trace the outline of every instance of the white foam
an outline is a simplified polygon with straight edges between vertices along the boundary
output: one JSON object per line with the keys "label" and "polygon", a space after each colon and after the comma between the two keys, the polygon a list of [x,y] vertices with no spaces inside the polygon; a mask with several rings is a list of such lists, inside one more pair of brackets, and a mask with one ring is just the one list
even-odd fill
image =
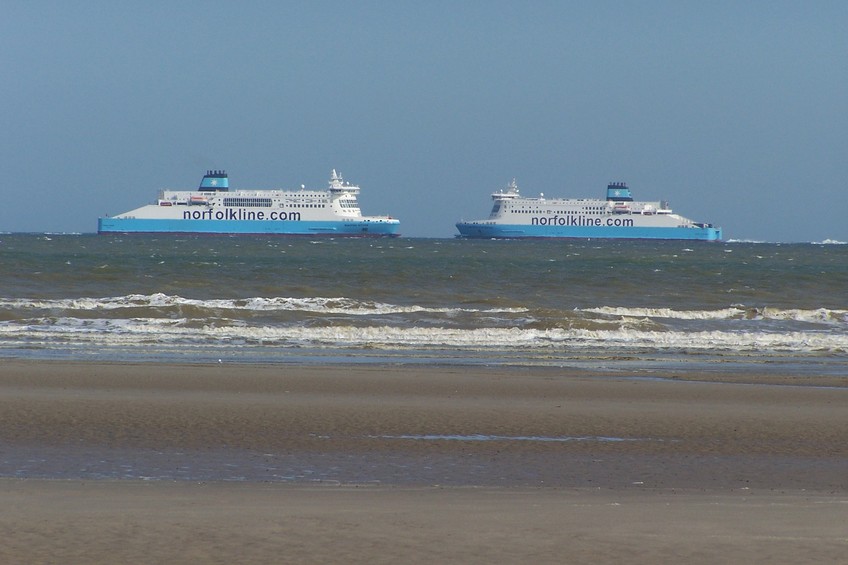
{"label": "white foam", "polygon": [[763,352],[772,351],[795,352],[848,352],[848,334],[821,332],[786,332],[782,333],[715,331],[688,332],[672,331],[648,331],[626,328],[614,330],[492,328],[469,329],[379,326],[281,327],[237,325],[192,327],[196,322],[186,319],[135,318],[117,320],[60,318],[29,321],[27,325],[0,322],[0,338],[7,344],[17,342],[38,343],[46,347],[59,343],[81,343],[109,345],[163,345],[196,344],[221,346],[272,346],[280,348],[331,348],[419,350],[458,349],[481,351],[547,351],[563,353],[584,349],[622,350]]}
{"label": "white foam", "polygon": [[43,300],[37,299],[0,299],[0,308],[35,309],[52,309],[86,311],[126,309],[130,308],[190,306],[209,309],[247,311],[300,311],[320,313],[358,315],[374,315],[423,312],[421,313],[515,313],[526,312],[527,308],[490,308],[486,309],[425,307],[416,305],[405,306],[341,297],[330,298],[326,297],[303,298],[287,297],[255,297],[240,299],[193,299],[157,293],[149,295],[134,294],[125,296],[94,298],[87,297],[70,299]]}
{"label": "white foam", "polygon": [[[451,315],[463,313],[471,314],[524,313],[531,310],[521,307],[484,308],[428,307],[417,305],[399,305],[341,297],[320,297],[308,298],[286,297],[254,297],[239,299],[194,299],[160,293],[150,295],[134,294],[124,296],[95,298],[89,297],[62,299],[0,299],[0,308],[26,310],[64,310],[71,316],[74,311],[89,312],[144,308],[163,308],[187,306],[210,310],[210,315],[217,315],[222,310],[264,312],[286,311],[361,316],[425,313]],[[659,307],[622,307],[606,306],[574,310],[614,318],[624,327],[649,319],[712,320],[752,319],[794,321],[818,324],[841,325],[848,324],[848,310],[820,308],[816,309],[785,309],[770,307],[757,308],[736,305],[714,310],[681,310]]]}
{"label": "white foam", "polygon": [[607,316],[617,316],[629,318],[635,317],[642,318],[660,318],[694,320],[722,320],[738,318],[744,315],[746,310],[737,307],[733,307],[716,310],[677,310],[666,308],[622,307],[606,307],[580,309],[579,311],[599,314]]}
{"label": "white foam", "polygon": [[657,318],[691,320],[711,320],[752,319],[786,320],[803,322],[839,325],[848,324],[848,310],[839,310],[822,308],[814,309],[783,309],[770,307],[758,308],[748,308],[737,306],[715,310],[678,310],[666,308],[603,307],[582,309],[578,311],[600,314],[607,316],[619,316],[625,318]]}

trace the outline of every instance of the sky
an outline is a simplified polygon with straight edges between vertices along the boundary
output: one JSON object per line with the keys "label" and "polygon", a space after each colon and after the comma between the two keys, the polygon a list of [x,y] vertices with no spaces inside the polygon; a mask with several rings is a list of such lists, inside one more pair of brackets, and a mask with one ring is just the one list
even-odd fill
{"label": "sky", "polygon": [[0,232],[95,232],[98,216],[123,212],[154,201],[160,188],[194,189],[207,169],[227,169],[231,188],[325,188],[332,168],[363,188],[359,201],[364,214],[389,214],[400,219],[405,237],[454,237],[456,221],[488,217],[491,193],[515,178],[524,195],[603,198],[608,181],[627,182],[637,200],[668,200],[681,215],[722,226],[725,239],[779,242],[848,240],[848,2],[840,1],[414,1],[83,1],[5,0],[0,19],[0,160],[4,179]]}

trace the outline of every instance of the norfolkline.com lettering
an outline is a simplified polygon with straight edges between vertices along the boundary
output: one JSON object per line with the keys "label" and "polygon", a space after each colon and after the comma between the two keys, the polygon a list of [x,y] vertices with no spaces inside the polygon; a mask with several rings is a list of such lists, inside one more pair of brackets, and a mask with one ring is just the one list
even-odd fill
{"label": "norfolkline.com lettering", "polygon": [[240,208],[229,208],[224,210],[214,210],[210,209],[202,210],[187,210],[183,212],[183,219],[188,220],[227,220],[242,221],[257,220],[286,221],[301,221],[301,213],[293,211],[288,212],[284,211],[274,211],[267,213],[261,210],[251,210]]}

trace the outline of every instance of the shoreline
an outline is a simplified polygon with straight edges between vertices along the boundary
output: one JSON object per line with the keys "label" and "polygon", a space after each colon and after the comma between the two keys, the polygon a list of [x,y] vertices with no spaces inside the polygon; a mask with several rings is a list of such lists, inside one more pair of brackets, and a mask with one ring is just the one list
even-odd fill
{"label": "shoreline", "polygon": [[716,383],[703,374],[627,377],[615,374],[547,369],[381,366],[180,365],[6,362],[0,369],[0,440],[6,448],[0,476],[59,478],[139,478],[305,482],[312,480],[403,485],[608,487],[623,488],[631,484],[657,488],[773,488],[848,492],[844,467],[848,459],[848,387],[799,386],[794,378],[726,374]]}
{"label": "shoreline", "polygon": [[[304,362],[300,360],[257,361],[228,360],[188,362],[166,359],[147,360],[30,358],[0,356],[0,374],[7,373],[6,366],[17,371],[27,371],[27,366],[71,368],[88,366],[97,367],[165,367],[206,369],[227,368],[231,371],[240,369],[267,371],[333,371],[366,370],[407,372],[412,371],[438,372],[499,373],[528,374],[541,377],[548,376],[633,380],[749,385],[792,386],[816,388],[848,389],[848,376],[826,372],[816,372],[814,367],[808,367],[803,374],[783,366],[777,371],[747,366],[742,371],[737,364],[700,363],[693,366],[679,365],[664,366],[659,363],[655,365],[628,367],[607,365],[605,359],[579,361],[573,364],[551,365],[516,362],[482,363],[415,361],[362,361],[355,358],[326,361]],[[602,368],[585,367],[592,362],[597,362]]]}
{"label": "shoreline", "polygon": [[2,562],[159,563],[163,562],[349,563],[655,562],[839,563],[847,545],[843,518],[848,502],[848,418],[848,387],[796,386],[799,379],[783,376],[686,374],[654,373],[633,379],[621,374],[550,368],[380,366],[202,365],[11,361],[0,365],[0,502],[14,511],[0,516],[0,529],[11,542],[0,547]]}

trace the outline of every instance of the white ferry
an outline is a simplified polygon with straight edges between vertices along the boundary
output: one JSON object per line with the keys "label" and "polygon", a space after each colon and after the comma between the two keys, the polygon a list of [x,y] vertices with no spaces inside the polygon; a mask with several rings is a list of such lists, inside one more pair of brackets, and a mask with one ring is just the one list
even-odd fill
{"label": "white ferry", "polygon": [[198,190],[161,190],[157,202],[118,215],[98,218],[98,234],[126,233],[213,234],[250,234],[359,237],[397,237],[400,221],[390,216],[362,216],[357,199],[361,189],[344,181],[340,175],[333,169],[327,190],[287,190],[279,189],[230,191],[227,172],[220,170],[209,170],[203,178]]}
{"label": "white ferry", "polygon": [[717,241],[722,239],[722,229],[711,224],[695,222],[673,212],[666,201],[646,202],[634,201],[630,190],[625,183],[609,183],[606,200],[596,199],[577,199],[545,198],[543,193],[538,197],[523,197],[514,180],[506,188],[490,195],[495,203],[487,220],[460,221],[456,226],[462,238],[594,238],[694,240]]}

